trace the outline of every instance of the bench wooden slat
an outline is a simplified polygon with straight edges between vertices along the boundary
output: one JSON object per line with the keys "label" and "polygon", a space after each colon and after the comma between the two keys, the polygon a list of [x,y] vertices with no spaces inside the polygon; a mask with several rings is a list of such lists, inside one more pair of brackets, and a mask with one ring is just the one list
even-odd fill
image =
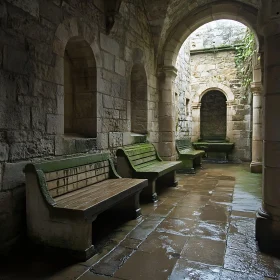
{"label": "bench wooden slat", "polygon": [[79,181],[85,180],[105,173],[106,175],[109,171],[109,167],[104,167],[104,168],[96,170],[93,170],[75,175],[70,175],[72,176],[56,179],[58,180],[47,181],[47,185],[49,190],[55,189],[67,185],[75,183]]}
{"label": "bench wooden slat", "polygon": [[[94,187],[98,188],[93,192],[92,187],[87,187],[88,191],[78,197],[73,201],[73,199],[69,201],[69,198],[63,199],[55,206],[61,208],[82,210],[84,211],[98,204],[119,193],[129,189],[134,186],[144,181],[142,180],[137,180],[137,183],[135,180],[127,178],[120,179],[110,179],[105,182],[97,183]],[[112,187],[108,188],[104,188],[105,183],[109,183],[110,187],[112,184]]]}
{"label": "bench wooden slat", "polygon": [[[100,191],[104,186],[105,185],[107,185],[106,182],[108,183],[108,180],[102,182],[90,185],[86,187],[75,191],[70,193],[65,194],[56,198],[55,199],[56,202],[59,203],[60,207],[64,207],[72,202],[77,202],[75,201],[81,198],[81,197],[85,197],[91,194],[94,195],[95,195],[95,193]],[[117,184],[117,181],[113,179],[109,179],[110,187],[110,188],[114,188],[114,185]]]}
{"label": "bench wooden slat", "polygon": [[94,170],[98,168],[107,167],[109,166],[109,162],[106,160],[107,161],[103,161],[85,165],[74,167],[63,170],[54,171],[46,173],[45,172],[45,177],[47,182],[49,181],[56,180],[56,179],[68,177],[72,175],[76,175],[82,173]]}

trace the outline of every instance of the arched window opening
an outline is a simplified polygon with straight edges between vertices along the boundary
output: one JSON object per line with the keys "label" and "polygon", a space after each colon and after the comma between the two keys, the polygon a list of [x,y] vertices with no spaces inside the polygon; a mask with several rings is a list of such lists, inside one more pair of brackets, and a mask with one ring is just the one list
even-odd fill
{"label": "arched window opening", "polygon": [[131,76],[131,132],[136,133],[143,134],[147,134],[148,111],[147,104],[147,79],[145,70],[143,64],[135,64],[132,69]]}
{"label": "arched window opening", "polygon": [[216,90],[213,90],[208,92],[202,97],[201,102],[201,139],[208,140],[226,140],[227,122],[227,108],[226,99],[225,95],[221,92]]}
{"label": "arched window opening", "polygon": [[96,119],[97,115],[96,104],[96,62],[90,45],[83,39],[76,37],[71,39],[70,39],[66,46],[64,58],[64,133],[71,136],[96,137],[96,132],[97,124]]}

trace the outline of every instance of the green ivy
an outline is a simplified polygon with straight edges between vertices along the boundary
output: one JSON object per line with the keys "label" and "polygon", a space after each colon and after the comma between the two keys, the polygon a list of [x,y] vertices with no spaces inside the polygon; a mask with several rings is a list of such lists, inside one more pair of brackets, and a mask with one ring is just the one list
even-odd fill
{"label": "green ivy", "polygon": [[236,53],[235,58],[235,62],[238,73],[238,77],[240,78],[242,82],[242,86],[245,87],[245,92],[247,92],[250,85],[252,81],[252,60],[253,56],[256,51],[256,47],[254,33],[249,29],[247,29],[245,37],[241,45],[235,46]]}

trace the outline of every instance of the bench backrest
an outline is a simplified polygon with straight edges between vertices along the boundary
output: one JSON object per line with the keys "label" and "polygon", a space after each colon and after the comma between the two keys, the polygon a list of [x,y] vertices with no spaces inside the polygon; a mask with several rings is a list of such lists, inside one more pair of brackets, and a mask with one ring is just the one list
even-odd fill
{"label": "bench backrest", "polygon": [[108,154],[93,154],[95,155],[90,155],[51,161],[37,164],[28,164],[23,172],[28,172],[30,171],[35,172],[40,176],[44,176],[44,181],[49,194],[54,198],[67,193],[89,186],[107,179],[115,175],[117,176]]}
{"label": "bench backrest", "polygon": [[178,151],[185,150],[193,150],[193,148],[192,143],[190,139],[179,139],[181,140],[176,140],[176,147]]}
{"label": "bench backrest", "polygon": [[117,152],[117,156],[127,156],[131,164],[134,168],[141,167],[139,166],[147,164],[150,162],[157,161],[161,161],[160,157],[159,157],[155,148],[152,143],[143,143],[141,144],[136,144],[123,147],[118,149]]}

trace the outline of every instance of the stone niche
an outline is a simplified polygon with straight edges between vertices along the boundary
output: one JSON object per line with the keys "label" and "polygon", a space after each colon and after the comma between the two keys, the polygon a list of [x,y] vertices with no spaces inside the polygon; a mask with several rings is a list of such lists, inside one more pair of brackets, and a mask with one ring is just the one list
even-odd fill
{"label": "stone niche", "polygon": [[208,92],[202,97],[201,102],[201,106],[200,113],[201,117],[200,126],[201,126],[200,131],[200,138],[204,140],[222,140],[226,139],[227,125],[227,108],[226,99],[225,95],[221,92],[216,90],[213,90]]}
{"label": "stone niche", "polygon": [[96,138],[96,65],[94,56],[92,50],[86,41],[78,37],[71,38],[66,46],[64,58],[64,132],[66,135],[87,137]]}

